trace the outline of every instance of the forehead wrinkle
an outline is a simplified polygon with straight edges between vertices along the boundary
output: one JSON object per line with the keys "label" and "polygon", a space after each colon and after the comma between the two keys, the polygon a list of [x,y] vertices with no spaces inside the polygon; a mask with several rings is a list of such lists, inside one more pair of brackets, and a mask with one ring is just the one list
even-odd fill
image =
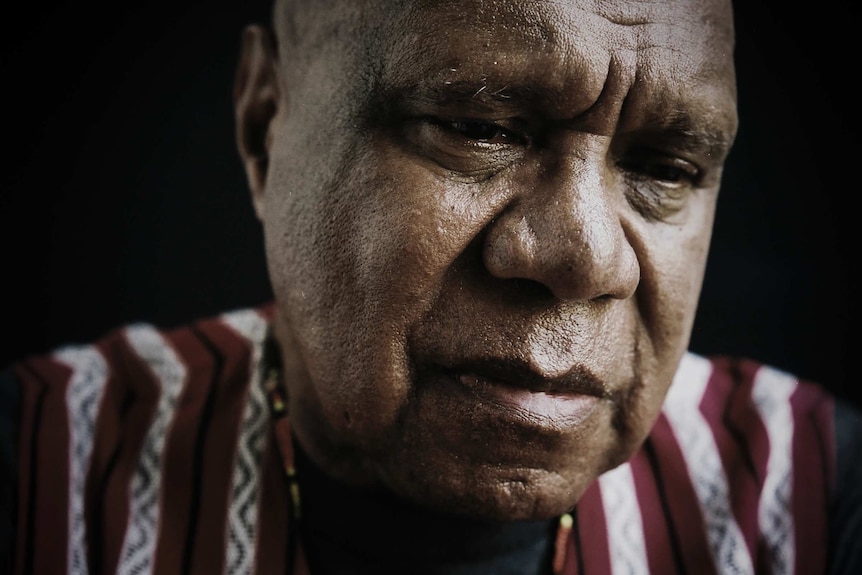
{"label": "forehead wrinkle", "polygon": [[[654,86],[650,91],[633,91],[626,103],[626,108],[648,110],[648,123],[690,137],[689,141],[698,141],[718,157],[725,155],[732,144],[736,133],[736,89],[733,57],[734,39],[733,20],[729,3],[718,1],[692,2],[699,9],[685,10],[672,1],[653,1],[645,4],[665,7],[664,18],[650,17],[638,30],[638,56],[636,86],[640,84]],[[685,49],[680,48],[670,40],[677,35],[686,38]],[[655,78],[667,78],[656,82]]]}
{"label": "forehead wrinkle", "polygon": [[[708,63],[720,62],[721,58],[715,58],[717,52],[724,56],[732,52],[734,40],[733,20],[728,3],[706,0],[681,3],[671,0],[658,0],[656,1],[642,1],[645,5],[653,8],[638,30],[638,44],[644,54],[654,49],[666,50],[681,58],[679,64],[688,64],[688,70],[692,72],[697,70],[699,60]],[[684,47],[671,43],[672,38],[683,36],[686,40]]]}
{"label": "forehead wrinkle", "polygon": [[581,12],[597,16],[615,25],[626,26],[636,26],[647,21],[649,17],[646,9],[632,13],[632,8],[649,2],[625,2],[621,4],[619,0],[597,0],[581,1],[577,7],[573,7],[571,1],[565,0],[536,0],[536,3],[555,7],[560,12],[574,9]]}
{"label": "forehead wrinkle", "polygon": [[[446,12],[438,3],[417,0],[396,28],[409,31],[391,45],[392,51],[388,58],[386,79],[406,93],[441,95],[451,100],[462,99],[499,104],[509,100],[534,103],[541,101],[555,116],[566,117],[575,115],[594,105],[606,89],[607,76],[613,55],[609,49],[628,52],[635,49],[635,35],[627,30],[628,26],[609,25],[601,16],[563,2],[542,1],[523,4],[480,1],[476,10],[460,10],[455,18],[446,17],[444,26],[435,26],[433,19]],[[436,8],[430,14],[424,13],[430,5]],[[617,57],[630,63],[632,57]]]}
{"label": "forehead wrinkle", "polygon": [[544,45],[555,43],[558,32],[552,22],[545,18],[537,5],[542,3],[533,2],[529,3],[494,0],[476,0],[468,3],[463,0],[412,0],[411,13],[413,17],[424,19],[429,13],[433,15],[445,14],[445,21],[464,31],[473,31],[483,34],[486,41],[493,42],[497,36],[505,35],[513,39],[517,34],[517,43],[522,46],[528,46],[532,50],[541,50]]}

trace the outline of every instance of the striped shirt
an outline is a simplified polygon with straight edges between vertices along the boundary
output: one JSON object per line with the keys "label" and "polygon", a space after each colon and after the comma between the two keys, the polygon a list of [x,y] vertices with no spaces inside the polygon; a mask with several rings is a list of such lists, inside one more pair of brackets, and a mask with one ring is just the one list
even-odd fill
{"label": "striped shirt", "polygon": [[[262,383],[262,359],[273,308],[269,306],[234,311],[169,330],[139,323],[113,331],[94,344],[63,347],[52,353],[26,358],[12,367],[21,389],[17,441],[17,490],[13,549],[15,574],[284,574],[289,563],[299,562],[298,574],[307,569],[302,555],[287,554],[289,498],[275,432]],[[572,512],[574,523],[566,541],[564,574],[731,573],[809,574],[827,571],[830,511],[835,498],[836,442],[833,422],[835,402],[822,388],[779,370],[752,361],[720,357],[708,358],[690,353],[684,356],[655,426],[639,451],[626,463],[598,477]]]}

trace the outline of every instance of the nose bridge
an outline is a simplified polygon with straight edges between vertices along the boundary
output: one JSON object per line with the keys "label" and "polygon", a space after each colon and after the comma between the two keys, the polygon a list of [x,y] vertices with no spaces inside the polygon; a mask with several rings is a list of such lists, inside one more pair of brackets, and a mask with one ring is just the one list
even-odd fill
{"label": "nose bridge", "polygon": [[543,187],[549,197],[543,198],[541,193],[532,195],[529,200],[529,212],[533,214],[533,225],[538,235],[544,239],[541,255],[551,262],[557,259],[564,260],[570,264],[593,265],[600,264],[608,259],[615,243],[613,230],[616,216],[607,196],[603,175],[596,161],[582,158],[570,158],[548,176],[548,180]]}
{"label": "nose bridge", "polygon": [[518,194],[515,203],[494,223],[487,236],[485,246],[485,265],[497,277],[530,279],[545,284],[559,299],[584,300],[605,296],[623,299],[633,294],[639,280],[637,257],[628,240],[621,216],[619,198],[615,196],[612,182],[606,172],[603,154],[595,153],[568,154],[544,169],[534,180],[531,190]]}

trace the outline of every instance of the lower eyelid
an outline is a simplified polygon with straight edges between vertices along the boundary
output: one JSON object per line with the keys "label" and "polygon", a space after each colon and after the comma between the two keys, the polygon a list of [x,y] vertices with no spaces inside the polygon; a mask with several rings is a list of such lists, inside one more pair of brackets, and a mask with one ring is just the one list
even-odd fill
{"label": "lower eyelid", "polygon": [[688,203],[687,199],[693,191],[683,186],[676,188],[669,188],[655,184],[642,183],[638,185],[631,185],[627,193],[628,202],[646,218],[652,221],[663,221],[683,211]]}

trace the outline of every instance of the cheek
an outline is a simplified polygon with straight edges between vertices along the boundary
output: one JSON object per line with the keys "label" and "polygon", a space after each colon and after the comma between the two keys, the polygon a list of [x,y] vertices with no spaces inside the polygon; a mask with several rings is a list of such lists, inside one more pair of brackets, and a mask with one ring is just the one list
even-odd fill
{"label": "cheek", "polygon": [[638,291],[638,303],[649,338],[659,359],[669,366],[674,366],[687,347],[701,289],[710,240],[714,203],[707,197],[696,205],[683,225],[656,224],[645,231],[638,245],[639,257],[641,265],[641,284]]}
{"label": "cheek", "polygon": [[350,269],[351,282],[362,293],[362,308],[365,316],[384,320],[407,330],[424,318],[433,302],[439,295],[446,276],[458,258],[504,204],[508,188],[500,184],[485,186],[453,182],[396,147],[384,142],[380,143],[363,158],[361,176],[355,178],[351,188],[342,191],[347,200],[332,208],[339,228],[350,240],[342,256]]}
{"label": "cheek", "polygon": [[410,397],[413,376],[406,336],[426,318],[453,263],[492,216],[495,210],[494,193],[482,194],[450,185],[390,150],[374,150],[357,156],[339,170],[338,186],[274,177],[275,197],[267,207],[266,235],[268,256],[276,299],[295,335],[301,359],[313,383],[305,393],[313,391],[332,426],[350,425],[353,436],[375,439],[394,423]]}
{"label": "cheek", "polygon": [[657,412],[680,359],[687,349],[700,293],[710,240],[715,195],[704,195],[693,204],[684,222],[679,224],[633,222],[627,229],[627,237],[637,254],[641,276],[635,299],[637,323],[636,351],[642,371],[653,375],[641,391],[648,396],[642,398],[645,408],[643,421],[651,423],[653,412]]}
{"label": "cheek", "polygon": [[714,210],[714,203],[708,203],[704,208],[703,213],[696,223],[687,227],[687,232],[678,239],[677,257],[669,255],[666,263],[667,269],[671,270],[674,275],[673,283],[678,287],[670,296],[671,302],[667,305],[674,306],[673,301],[682,302],[680,313],[686,314],[680,324],[686,331],[690,331],[702,287],[705,269],[709,250]]}

